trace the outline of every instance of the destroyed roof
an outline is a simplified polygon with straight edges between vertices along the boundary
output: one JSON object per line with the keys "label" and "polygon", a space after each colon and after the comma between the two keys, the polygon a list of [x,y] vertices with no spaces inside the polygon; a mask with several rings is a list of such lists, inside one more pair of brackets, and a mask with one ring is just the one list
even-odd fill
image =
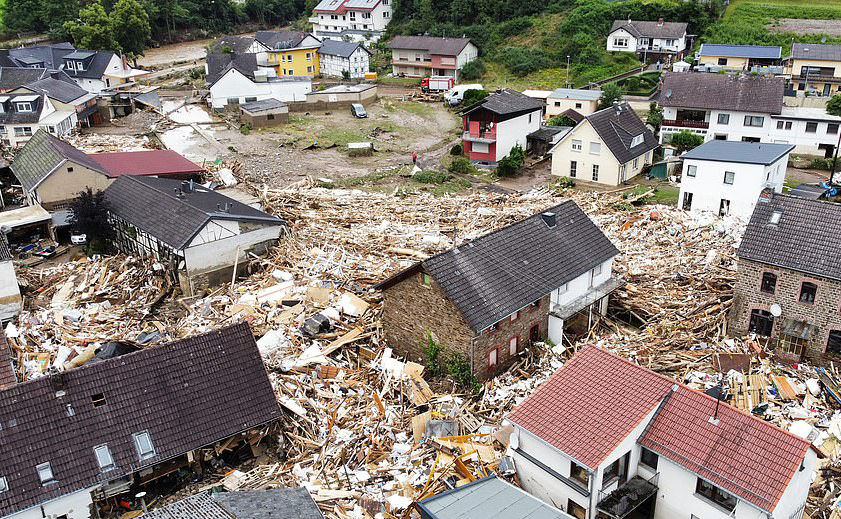
{"label": "destroyed roof", "polygon": [[781,56],[781,47],[777,46],[741,45],[712,44],[705,43],[701,45],[699,56],[730,57],[764,59],[779,59]]}
{"label": "destroyed roof", "polygon": [[548,98],[557,99],[570,99],[575,100],[596,101],[600,99],[602,95],[602,90],[588,90],[564,88],[559,88],[553,91],[552,91]]}
{"label": "destroyed roof", "polygon": [[794,43],[792,46],[791,58],[798,59],[807,59],[823,61],[841,61],[841,45],[817,44]]}
{"label": "destroyed roof", "polygon": [[23,85],[22,87],[37,93],[43,94],[62,103],[70,103],[87,96],[91,98],[95,97],[79,86],[74,82],[63,81],[48,77],[34,82]]}
{"label": "destroyed roof", "polygon": [[686,159],[765,165],[772,164],[793,150],[795,145],[772,143],[754,143],[738,141],[711,140],[685,153],[681,158]]}
{"label": "destroyed roof", "polygon": [[188,184],[181,181],[161,178],[132,176],[120,176],[104,191],[112,213],[177,250],[183,249],[211,220],[230,220],[254,222],[275,225],[284,225],[282,220],[197,184],[188,192]]}
{"label": "destroyed roof", "polygon": [[[17,384],[17,379],[12,361],[10,346],[7,341],[4,331],[0,328],[0,390],[13,385]],[[4,238],[0,238],[1,242]]]}
{"label": "destroyed roof", "polygon": [[680,39],[686,34],[688,24],[684,22],[635,21],[629,20],[615,20],[609,32],[609,34],[619,29],[623,29],[630,34],[637,38],[643,37],[654,38],[665,38]]}
{"label": "destroyed roof", "polygon": [[279,489],[214,493],[206,492],[199,493],[144,514],[144,519],[323,519],[323,515],[306,488],[281,488]]}
{"label": "destroyed roof", "polygon": [[494,474],[490,476],[444,492],[418,502],[418,506],[426,519],[574,519],[572,516],[544,502],[498,477]]}
{"label": "destroyed roof", "polygon": [[466,108],[463,113],[466,115],[480,109],[484,109],[489,111],[498,115],[509,115],[524,112],[542,110],[545,104],[542,100],[533,98],[511,89],[503,89]]}
{"label": "destroyed roof", "polygon": [[66,160],[81,165],[98,172],[105,174],[103,168],[88,155],[69,144],[51,135],[43,129],[39,129],[23,147],[11,165],[12,172],[27,191],[31,191],[53,172],[53,170]]}
{"label": "destroyed roof", "polygon": [[[620,163],[625,163],[659,146],[658,140],[634,111],[626,101],[617,105],[603,109],[585,117],[593,127],[601,139]],[[643,141],[631,148],[634,137],[643,135]]]}
{"label": "destroyed roof", "polygon": [[[602,232],[573,201],[569,200],[525,219],[426,259],[380,283],[377,288],[384,290],[421,269],[429,273],[459,309],[473,330],[479,332],[618,254],[618,250]],[[543,217],[543,213],[555,213],[556,226],[549,227]]]}
{"label": "destroyed roof", "polygon": [[319,54],[341,56],[339,57],[348,58],[359,48],[370,54],[370,52],[363,46],[359,43],[340,41],[327,39],[322,44],[318,51]]}
{"label": "destroyed roof", "polygon": [[135,175],[156,176],[198,174],[204,173],[204,169],[177,152],[173,150],[146,150],[142,151],[120,152],[110,152],[89,154],[88,157],[98,163],[108,176],[113,178],[123,175]]}
{"label": "destroyed roof", "polygon": [[[12,259],[12,255],[10,249],[8,240],[2,229],[0,229],[0,261],[9,261]],[[0,340],[2,340],[2,331],[0,331]]]}
{"label": "destroyed roof", "polygon": [[224,53],[220,54],[208,54],[207,61],[208,72],[206,78],[207,83],[210,85],[214,83],[230,70],[234,69],[250,79],[254,80],[255,72],[258,68],[257,59],[257,55],[253,53],[239,54]]}
{"label": "destroyed roof", "polygon": [[92,58],[85,58],[90,60],[84,70],[74,69],[67,67],[63,69],[71,78],[101,79],[107,70],[108,66],[115,54],[113,51],[102,51],[96,51]]}
{"label": "destroyed roof", "polygon": [[[244,54],[248,52],[255,40],[254,37],[248,36],[223,35],[214,42],[210,47],[207,54],[219,54],[223,53]],[[225,51],[226,47],[231,51]]]}
{"label": "destroyed roof", "polygon": [[[742,258],[841,281],[841,264],[837,261],[838,252],[841,247],[841,204],[808,199],[775,193],[769,199],[766,191],[760,196],[744,234],[736,256]],[[780,212],[778,224],[771,223],[771,216]]]}
{"label": "destroyed roof", "polygon": [[254,39],[270,48],[275,50],[292,49],[299,46],[310,34],[300,31],[259,31],[255,33]]}
{"label": "destroyed roof", "polygon": [[282,108],[287,106],[285,103],[275,98],[269,98],[262,100],[254,101],[240,105],[240,108],[245,111],[252,113],[257,113]]}
{"label": "destroyed roof", "polygon": [[48,45],[43,45],[9,49],[9,57],[15,61],[25,66],[32,63],[39,63],[43,64],[44,68],[53,69],[59,69],[63,63],[63,57],[75,51],[73,45],[67,42]]}
{"label": "destroyed roof", "polygon": [[436,55],[457,56],[471,41],[467,38],[447,38],[427,36],[396,36],[389,42],[388,47],[392,49],[426,50],[431,54]]}
{"label": "destroyed roof", "polygon": [[[176,341],[16,385],[0,391],[0,421],[4,426],[0,433],[0,474],[6,478],[8,490],[0,494],[0,515],[7,515],[90,486],[119,478],[278,419],[281,414],[250,328],[246,323],[242,323],[183,340]],[[155,451],[154,456],[141,461],[134,445],[133,434],[148,431]],[[98,466],[93,447],[108,444],[116,468],[103,472]],[[49,462],[56,483],[41,485],[35,466]],[[93,406],[91,396],[104,394],[105,405]]]}
{"label": "destroyed roof", "polygon": [[724,110],[776,114],[782,111],[785,79],[761,75],[697,74],[675,73],[665,73],[659,96],[659,102],[662,106],[714,110]]}

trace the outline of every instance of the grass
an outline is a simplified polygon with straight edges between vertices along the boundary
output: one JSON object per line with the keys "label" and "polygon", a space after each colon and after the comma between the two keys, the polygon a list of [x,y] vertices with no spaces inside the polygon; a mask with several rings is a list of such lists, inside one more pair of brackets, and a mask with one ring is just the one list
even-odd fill
{"label": "grass", "polygon": [[[817,0],[732,0],[725,11],[725,17],[731,16],[738,6],[750,4],[768,6],[795,7],[814,7]],[[825,7],[828,6],[837,6],[841,9],[841,0],[820,0],[820,5]]]}
{"label": "grass", "polygon": [[678,188],[665,183],[656,187],[653,197],[648,198],[648,203],[677,206],[679,197],[679,188]]}
{"label": "grass", "polygon": [[394,104],[394,108],[417,115],[426,119],[430,119],[434,118],[434,108],[428,103],[408,101],[406,102],[399,102]]}
{"label": "grass", "polygon": [[411,87],[416,87],[420,86],[420,78],[406,78],[396,77],[380,76],[376,81],[381,84],[388,85]]}

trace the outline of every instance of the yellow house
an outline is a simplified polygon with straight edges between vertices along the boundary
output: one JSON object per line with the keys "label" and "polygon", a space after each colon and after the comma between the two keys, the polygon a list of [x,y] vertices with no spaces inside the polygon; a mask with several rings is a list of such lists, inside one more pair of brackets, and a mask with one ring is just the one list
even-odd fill
{"label": "yellow house", "polygon": [[321,45],[321,40],[307,33],[294,31],[258,31],[255,35],[255,41],[263,47],[261,54],[265,53],[264,65],[273,67],[278,77],[293,76],[313,77],[319,73],[319,57],[317,52]]}
{"label": "yellow house", "polygon": [[791,87],[801,92],[807,91],[811,93],[826,96],[830,96],[841,92],[841,46],[837,45],[817,44],[801,44],[795,43],[792,47],[792,52],[789,61],[789,66],[785,72],[790,75]]}
{"label": "yellow house", "polygon": [[781,47],[775,46],[733,45],[711,44],[703,43],[698,54],[698,64],[717,66],[729,70],[749,70],[753,65],[765,66],[778,65],[781,58]]}

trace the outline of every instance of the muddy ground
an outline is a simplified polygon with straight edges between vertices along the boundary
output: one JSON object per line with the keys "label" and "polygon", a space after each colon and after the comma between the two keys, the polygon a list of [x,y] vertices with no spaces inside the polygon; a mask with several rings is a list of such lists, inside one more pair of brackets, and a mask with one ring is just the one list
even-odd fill
{"label": "muddy ground", "polygon": [[773,32],[788,32],[800,34],[822,34],[830,36],[841,36],[841,23],[837,20],[803,19],[782,18],[775,23],[769,25],[768,29]]}

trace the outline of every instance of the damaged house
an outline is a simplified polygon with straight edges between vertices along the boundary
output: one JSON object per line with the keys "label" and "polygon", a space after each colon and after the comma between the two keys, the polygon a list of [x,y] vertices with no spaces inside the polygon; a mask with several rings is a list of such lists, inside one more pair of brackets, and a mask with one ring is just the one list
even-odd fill
{"label": "damaged house", "polygon": [[242,323],[220,330],[101,361],[0,389],[0,442],[5,447],[0,450],[0,517],[7,519],[88,519],[101,516],[96,508],[114,496],[137,491],[145,485],[182,468],[201,474],[210,460],[222,452],[256,445],[281,413],[249,325]]}
{"label": "damaged house", "polygon": [[194,183],[150,177],[121,176],[104,192],[110,205],[111,219],[117,233],[115,244],[124,253],[153,257],[166,264],[176,277],[184,294],[191,295],[208,286],[231,280],[233,271],[244,267],[249,257],[263,252],[278,239],[285,226],[283,221],[264,212]]}
{"label": "damaged house", "polygon": [[554,344],[569,344],[572,336],[586,333],[599,314],[606,312],[609,294],[623,283],[612,275],[612,262],[618,251],[614,245],[573,201],[566,201],[545,211],[417,263],[385,280],[376,287],[383,292],[383,331],[390,345],[413,360],[424,358],[423,346],[430,336],[441,345],[444,352],[461,356],[469,362],[472,372],[479,378],[489,378],[514,361],[528,343],[548,338]]}
{"label": "damaged house", "polygon": [[[0,229],[0,324],[5,323],[19,314],[22,309],[23,300],[21,296],[9,243],[5,234]],[[2,363],[9,351],[0,351],[0,363]],[[0,349],[5,347],[4,339],[0,344]]]}
{"label": "damaged house", "polygon": [[692,518],[716,519],[801,518],[818,458],[824,456],[810,442],[670,379],[589,344],[579,351],[506,418],[515,427],[509,438],[509,452],[513,457],[523,489],[539,498],[563,509],[577,518],[641,519]]}

